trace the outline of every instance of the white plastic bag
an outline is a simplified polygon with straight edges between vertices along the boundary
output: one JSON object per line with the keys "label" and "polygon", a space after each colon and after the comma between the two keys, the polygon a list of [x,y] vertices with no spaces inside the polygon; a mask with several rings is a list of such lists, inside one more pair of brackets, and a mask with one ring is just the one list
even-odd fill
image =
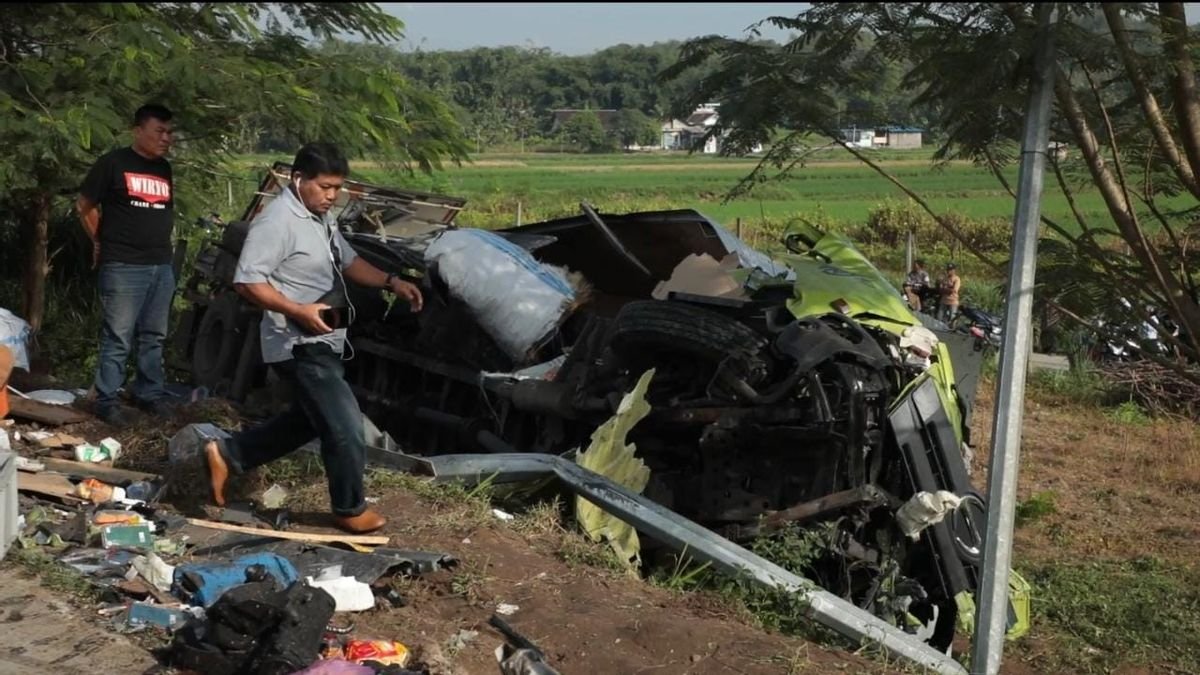
{"label": "white plastic bag", "polygon": [[0,308],[0,345],[7,347],[12,351],[14,359],[14,367],[29,371],[29,366],[27,347],[27,342],[31,332],[29,324],[6,309]]}
{"label": "white plastic bag", "polygon": [[437,264],[438,273],[454,296],[465,303],[481,326],[511,358],[522,363],[527,354],[554,329],[575,298],[575,293],[563,270],[538,262],[530,253],[500,236],[484,230],[465,228],[445,231],[425,249],[426,264]]}

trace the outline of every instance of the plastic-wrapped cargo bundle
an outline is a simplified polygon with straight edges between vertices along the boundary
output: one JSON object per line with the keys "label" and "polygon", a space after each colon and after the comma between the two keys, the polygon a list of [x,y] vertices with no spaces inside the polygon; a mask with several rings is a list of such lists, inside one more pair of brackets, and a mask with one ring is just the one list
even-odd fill
{"label": "plastic-wrapped cargo bundle", "polygon": [[453,296],[465,303],[481,326],[511,358],[520,363],[554,330],[575,299],[575,292],[562,269],[540,263],[530,253],[492,232],[466,228],[445,231],[425,251],[426,264],[436,267],[439,276],[446,284]]}
{"label": "plastic-wrapped cargo bundle", "polygon": [[14,361],[14,367],[28,371],[30,367],[27,350],[27,342],[31,334],[31,329],[29,324],[6,309],[0,308],[0,344],[11,350]]}

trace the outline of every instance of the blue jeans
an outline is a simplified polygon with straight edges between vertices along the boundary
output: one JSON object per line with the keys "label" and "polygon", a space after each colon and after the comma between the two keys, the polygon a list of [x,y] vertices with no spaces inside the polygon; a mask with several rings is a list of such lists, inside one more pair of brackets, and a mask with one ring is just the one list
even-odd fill
{"label": "blue jeans", "polygon": [[293,346],[293,359],[272,364],[278,374],[292,385],[295,398],[290,409],[261,425],[236,433],[219,445],[224,459],[233,473],[240,473],[282,458],[318,436],[321,440],[320,452],[328,483],[331,509],[337,516],[357,516],[366,509],[363,481],[366,453],[362,413],[349,385],[343,378],[344,370],[340,356],[326,343],[312,343]]}
{"label": "blue jeans", "polygon": [[103,316],[96,381],[97,410],[113,409],[117,404],[117,392],[125,382],[126,362],[136,342],[136,377],[133,389],[134,398],[143,403],[154,402],[165,395],[164,387],[163,344],[167,333],[169,313],[175,289],[174,273],[171,265],[141,265],[110,262],[102,264],[99,271],[99,291]]}

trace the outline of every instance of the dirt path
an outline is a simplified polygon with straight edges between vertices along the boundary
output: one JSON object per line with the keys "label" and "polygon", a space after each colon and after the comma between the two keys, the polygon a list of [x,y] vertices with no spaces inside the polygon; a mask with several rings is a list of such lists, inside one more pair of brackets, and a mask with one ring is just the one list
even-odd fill
{"label": "dirt path", "polygon": [[81,617],[82,610],[72,606],[56,593],[40,586],[38,580],[23,575],[10,566],[1,566],[0,571],[0,588],[4,589],[0,609],[0,673],[52,673],[64,675],[95,675],[103,673],[139,674],[156,667],[156,661],[151,655],[125,637],[117,634],[95,621]]}
{"label": "dirt path", "polygon": [[[494,652],[503,639],[486,621],[501,603],[520,607],[506,621],[545,649],[553,665],[564,673],[742,674],[823,673],[845,669],[860,673],[893,672],[879,663],[845,652],[755,628],[747,617],[711,595],[673,592],[595,565],[597,550],[551,524],[509,526],[460,503],[431,503],[400,489],[380,493],[379,509],[393,518],[384,532],[393,536],[393,545],[453,554],[462,562],[459,568],[400,583],[399,590],[408,600],[408,607],[356,614],[356,635],[367,638],[400,640],[437,673],[494,674],[497,670]],[[479,633],[462,647],[450,644],[460,630]]]}

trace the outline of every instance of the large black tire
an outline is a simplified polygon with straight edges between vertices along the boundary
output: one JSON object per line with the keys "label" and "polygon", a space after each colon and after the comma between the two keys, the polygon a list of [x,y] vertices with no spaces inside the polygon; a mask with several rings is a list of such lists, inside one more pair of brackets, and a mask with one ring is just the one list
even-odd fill
{"label": "large black tire", "polygon": [[235,257],[239,256],[246,240],[250,224],[248,221],[234,221],[225,225],[222,235],[221,247],[230,253]]}
{"label": "large black tire", "polygon": [[664,350],[670,353],[690,355],[711,363],[717,363],[732,355],[755,356],[766,346],[767,340],[747,326],[727,316],[687,304],[652,300],[630,302],[623,307],[614,321],[610,344],[618,355],[628,358],[644,356],[646,351],[657,352]]}
{"label": "large black tire", "polygon": [[192,355],[192,374],[195,382],[212,390],[217,389],[222,382],[232,379],[237,363],[243,336],[239,330],[239,318],[238,297],[233,294],[225,294],[215,299],[206,309],[198,327]]}

